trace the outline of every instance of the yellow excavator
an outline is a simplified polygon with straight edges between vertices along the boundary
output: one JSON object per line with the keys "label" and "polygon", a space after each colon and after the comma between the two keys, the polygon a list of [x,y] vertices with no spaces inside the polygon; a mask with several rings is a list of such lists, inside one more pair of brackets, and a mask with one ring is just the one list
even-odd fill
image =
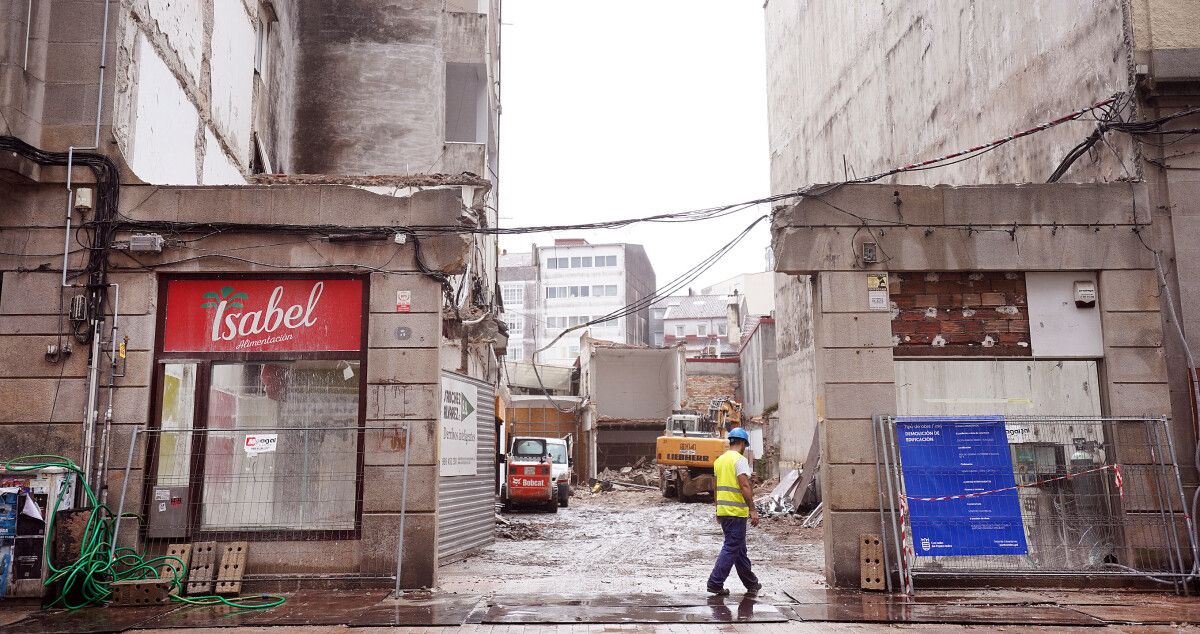
{"label": "yellow excavator", "polygon": [[714,461],[728,448],[726,432],[742,425],[741,404],[727,397],[721,397],[711,401],[708,413],[702,414],[693,410],[677,410],[667,418],[665,433],[656,439],[656,462],[658,466],[660,487],[664,497],[673,497],[686,502],[713,495],[715,487]]}

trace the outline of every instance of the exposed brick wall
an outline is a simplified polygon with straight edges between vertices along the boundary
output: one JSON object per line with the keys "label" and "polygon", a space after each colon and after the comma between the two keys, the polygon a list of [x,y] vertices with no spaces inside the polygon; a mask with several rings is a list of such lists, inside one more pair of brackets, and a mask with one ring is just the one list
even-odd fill
{"label": "exposed brick wall", "polygon": [[712,400],[719,397],[737,398],[740,385],[740,376],[710,375],[694,375],[688,374],[686,381],[686,402],[684,408],[707,412]]}
{"label": "exposed brick wall", "polygon": [[892,331],[895,354],[899,356],[1031,356],[1030,331],[1024,273],[1003,272],[931,273],[889,274],[889,291],[892,304]]}

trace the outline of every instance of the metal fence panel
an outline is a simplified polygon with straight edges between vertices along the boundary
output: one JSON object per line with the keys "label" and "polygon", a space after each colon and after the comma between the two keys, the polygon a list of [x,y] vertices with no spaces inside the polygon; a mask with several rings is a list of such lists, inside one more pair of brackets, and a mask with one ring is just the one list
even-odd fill
{"label": "metal fence panel", "polygon": [[[251,580],[352,579],[396,579],[396,559],[365,552],[364,491],[400,491],[404,482],[366,482],[364,476],[364,437],[371,430],[397,431],[395,426],[308,426],[237,428],[185,428],[139,430],[133,438],[118,510],[143,516],[142,534],[151,553],[162,553],[170,543],[251,541],[246,578]],[[135,446],[144,447],[150,456],[144,476],[137,482],[140,465],[134,465]],[[137,530],[129,521],[117,531]]]}
{"label": "metal fence panel", "polygon": [[[875,418],[875,439],[878,467],[881,529],[893,536],[889,568],[898,571],[904,590],[911,593],[913,579],[923,576],[1018,577],[1042,576],[1145,577],[1187,592],[1197,552],[1195,528],[1187,508],[1167,418],[1062,417],[1012,416],[1003,419],[1013,471],[1012,485],[939,497],[913,497],[905,484],[945,476],[944,467],[903,463],[897,433],[908,421],[904,417],[884,416]],[[914,502],[938,509],[935,521],[945,527],[972,528],[981,520],[965,509],[983,497],[1015,494],[1026,541],[1023,554],[944,556],[918,556],[914,544],[914,524],[919,533],[925,528],[909,511]],[[919,422],[953,432],[953,426],[979,425],[978,417],[927,417]]]}
{"label": "metal fence panel", "polygon": [[475,475],[438,476],[438,557],[440,563],[446,563],[494,542],[496,457],[495,438],[495,396],[494,387],[486,383],[457,374],[447,373],[452,378],[474,384],[478,389],[477,428],[477,466]]}

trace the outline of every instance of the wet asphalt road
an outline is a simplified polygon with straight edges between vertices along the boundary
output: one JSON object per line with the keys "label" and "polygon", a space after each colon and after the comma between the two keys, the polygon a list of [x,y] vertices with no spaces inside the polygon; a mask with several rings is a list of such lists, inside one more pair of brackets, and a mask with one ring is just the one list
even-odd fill
{"label": "wet asphalt road", "polygon": [[[710,503],[681,504],[651,491],[626,492],[616,491],[594,495],[583,493],[572,498],[570,506],[555,514],[514,512],[503,516],[511,522],[533,524],[540,537],[521,541],[500,539],[481,553],[465,561],[448,565],[440,569],[438,589],[456,593],[560,593],[564,592],[639,593],[702,592],[721,543],[721,532]],[[765,592],[777,592],[784,588],[823,588],[823,550],[818,531],[804,531],[783,521],[763,520],[773,525],[750,530],[749,553]],[[743,590],[734,573],[726,585],[734,594]]]}

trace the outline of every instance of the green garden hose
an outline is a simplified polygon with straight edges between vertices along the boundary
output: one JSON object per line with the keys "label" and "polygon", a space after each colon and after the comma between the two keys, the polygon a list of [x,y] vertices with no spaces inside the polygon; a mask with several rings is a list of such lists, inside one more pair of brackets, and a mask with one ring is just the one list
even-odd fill
{"label": "green garden hose", "polygon": [[[33,471],[49,467],[60,467],[77,475],[91,509],[85,528],[79,558],[60,568],[50,558],[50,547],[55,517],[68,488],[62,487],[48,513],[44,555],[51,575],[43,582],[47,586],[61,582],[62,591],[46,608],[63,607],[72,610],[94,605],[99,606],[107,605],[112,598],[111,584],[117,581],[159,579],[163,567],[169,564],[172,571],[171,583],[177,592],[171,595],[172,600],[191,605],[224,605],[241,609],[259,609],[275,607],[284,603],[284,596],[266,594],[228,598],[216,595],[182,597],[187,568],[180,558],[171,555],[148,558],[129,547],[112,548],[112,532],[116,516],[106,505],[101,505],[79,466],[68,458],[55,455],[28,455],[5,461],[2,467],[11,472]],[[67,598],[77,592],[83,602],[73,603]]]}

